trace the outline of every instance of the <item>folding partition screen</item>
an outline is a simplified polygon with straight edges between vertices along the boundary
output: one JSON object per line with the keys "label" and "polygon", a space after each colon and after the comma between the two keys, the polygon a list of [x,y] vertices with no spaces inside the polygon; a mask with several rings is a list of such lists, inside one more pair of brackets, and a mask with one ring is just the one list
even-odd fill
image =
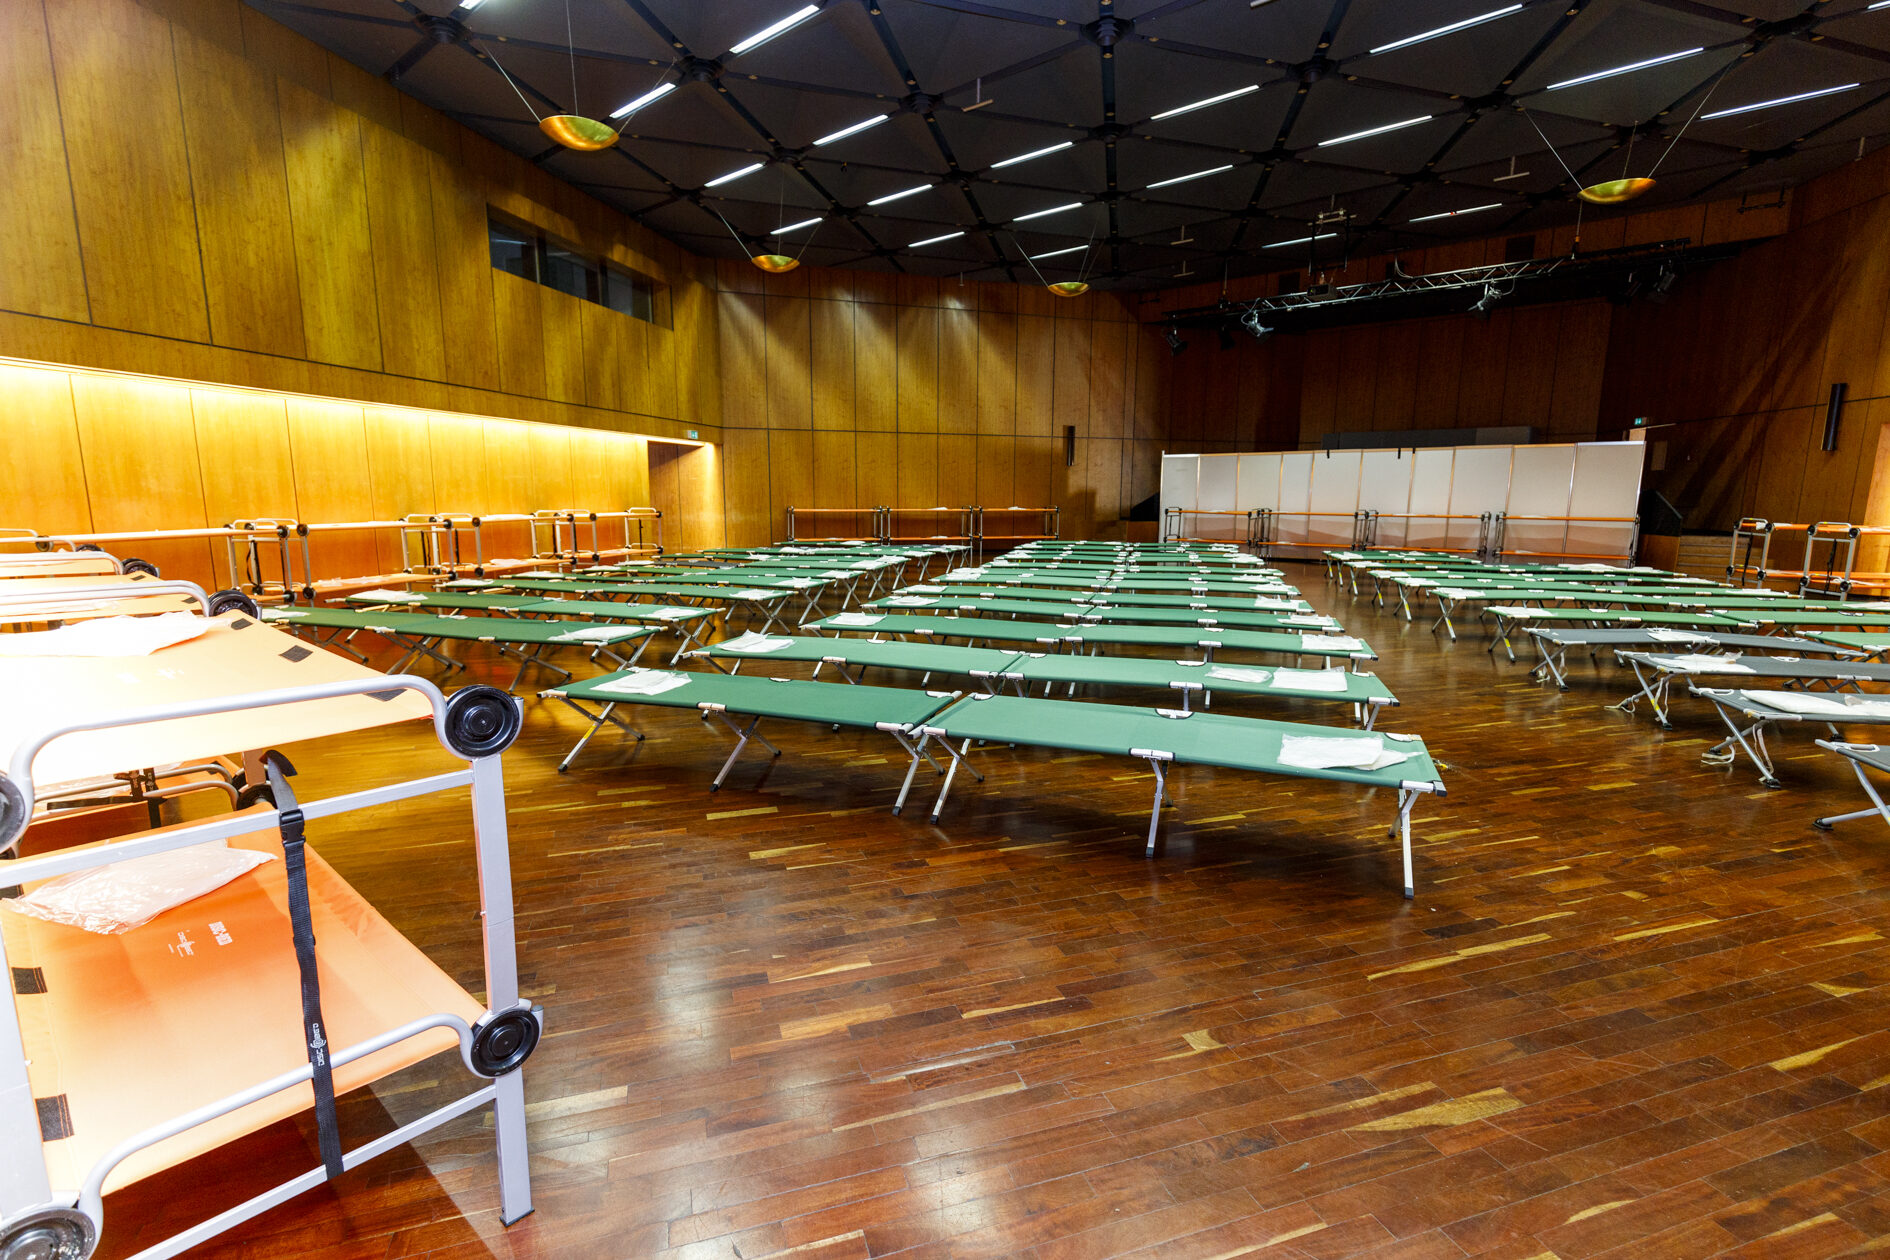
{"label": "folding partition screen", "polygon": [[1163,456],[1161,479],[1163,519],[1179,508],[1179,532],[1190,538],[1237,540],[1245,536],[1245,514],[1260,508],[1273,514],[1272,538],[1277,547],[1321,549],[1352,544],[1358,513],[1376,513],[1376,545],[1474,551],[1483,535],[1485,517],[1501,517],[1503,553],[1630,561],[1636,540],[1635,522],[1645,446],[1634,441],[1569,444]]}

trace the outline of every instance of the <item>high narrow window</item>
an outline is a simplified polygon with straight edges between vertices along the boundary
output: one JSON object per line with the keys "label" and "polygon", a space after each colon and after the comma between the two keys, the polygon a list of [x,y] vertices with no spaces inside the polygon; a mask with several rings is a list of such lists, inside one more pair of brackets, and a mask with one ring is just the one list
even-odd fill
{"label": "high narrow window", "polygon": [[532,227],[491,213],[488,222],[490,256],[493,267],[642,321],[668,326],[667,287],[653,278],[620,265],[591,256]]}

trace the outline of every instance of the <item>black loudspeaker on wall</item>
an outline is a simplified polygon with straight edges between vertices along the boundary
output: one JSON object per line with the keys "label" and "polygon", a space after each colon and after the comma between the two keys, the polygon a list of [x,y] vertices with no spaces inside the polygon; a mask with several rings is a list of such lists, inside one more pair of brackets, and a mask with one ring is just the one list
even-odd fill
{"label": "black loudspeaker on wall", "polygon": [[1831,385],[1821,449],[1826,452],[1837,451],[1840,420],[1847,393],[1848,385],[1844,382],[1838,382]]}
{"label": "black loudspeaker on wall", "polygon": [[1064,429],[1066,466],[1074,467],[1076,451],[1076,426],[1067,424]]}

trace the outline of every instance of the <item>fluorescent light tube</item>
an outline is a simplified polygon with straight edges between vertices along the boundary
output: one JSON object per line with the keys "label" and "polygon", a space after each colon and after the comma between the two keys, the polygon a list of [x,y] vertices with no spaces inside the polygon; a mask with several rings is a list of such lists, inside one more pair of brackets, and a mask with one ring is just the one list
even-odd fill
{"label": "fluorescent light tube", "polygon": [[960,237],[966,234],[960,230],[910,243],[909,248],[919,248],[939,243]]}
{"label": "fluorescent light tube", "polygon": [[1411,219],[1409,222],[1416,223],[1476,213],[1494,209],[1501,207],[1503,203],[1491,203],[1462,209],[1431,214]]}
{"label": "fluorescent light tube", "polygon": [[1262,248],[1273,248],[1308,243],[1318,240],[1329,239],[1338,234],[1329,232],[1311,236],[1267,244]]}
{"label": "fluorescent light tube", "polygon": [[989,169],[999,169],[1053,153],[1072,147],[1075,141],[1065,141],[1044,148],[1024,153],[992,164]]}
{"label": "fluorescent light tube", "polygon": [[1089,249],[1089,245],[1079,245],[1059,249],[1035,255],[1028,255],[1029,259],[1033,261],[1051,258]]}
{"label": "fluorescent light tube", "polygon": [[[1815,90],[1780,98],[1776,98],[1730,108],[1703,115],[1702,120],[1717,119],[1843,92],[1859,87],[1858,82]],[[1885,0],[1886,4],[1890,4],[1890,0]]]}
{"label": "fluorescent light tube", "polygon": [[771,234],[776,237],[786,235],[819,224],[822,220],[819,215],[805,220],[778,228]]}
{"label": "fluorescent light tube", "polygon": [[1182,183],[1222,172],[1234,168],[1232,163],[1219,166],[1159,181],[1146,186],[1147,189],[1155,189]]}
{"label": "fluorescent light tube", "polygon": [[1325,147],[1374,136],[1420,124],[1430,120],[1435,116],[1425,115],[1321,141],[1315,147]]}
{"label": "fluorescent light tube", "polygon": [[922,184],[872,200],[866,203],[870,206],[878,206],[892,202],[927,191],[934,186],[930,184]]}
{"label": "fluorescent light tube", "polygon": [[824,146],[858,133],[884,122],[891,115],[883,113],[812,141],[815,146]]}
{"label": "fluorescent light tube", "polygon": [[484,0],[460,0],[459,9],[464,12],[469,12],[477,8]]}
{"label": "fluorescent light tube", "polygon": [[712,179],[703,184],[705,188],[717,187],[734,181],[764,168],[765,163],[756,162]]}
{"label": "fluorescent light tube", "polygon": [[1454,33],[1521,11],[1524,5],[1518,3],[1406,37],[1369,50],[1369,55],[1376,55],[1406,47],[1448,34]]}
{"label": "fluorescent light tube", "polygon": [[646,93],[621,106],[609,115],[614,119],[623,118],[645,107],[674,90],[677,85],[672,82],[664,82]]}
{"label": "fluorescent light tube", "polygon": [[1657,57],[1596,72],[1548,85],[1544,90],[1551,91],[1587,83],[1680,60],[1701,53],[1704,48],[1696,47]]}
{"label": "fluorescent light tube", "polygon": [[1048,216],[1081,207],[1084,203],[1079,201],[1025,214],[1016,217],[1012,222],[1020,222]]}
{"label": "fluorescent light tube", "polygon": [[1158,121],[1230,100],[1258,90],[1258,84],[1252,84],[1212,97],[1197,101],[1153,115],[1150,121]]}
{"label": "fluorescent light tube", "polygon": [[786,31],[818,13],[820,9],[817,4],[808,4],[796,12],[732,46],[728,51],[728,55],[733,56],[743,53]]}

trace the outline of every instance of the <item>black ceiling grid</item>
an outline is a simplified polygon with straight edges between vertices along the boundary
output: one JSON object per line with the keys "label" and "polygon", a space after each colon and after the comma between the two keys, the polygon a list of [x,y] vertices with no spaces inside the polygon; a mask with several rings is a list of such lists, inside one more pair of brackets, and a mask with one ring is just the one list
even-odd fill
{"label": "black ceiling grid", "polygon": [[[1534,121],[1582,181],[1620,175],[1630,140],[1635,175],[1674,144],[1650,194],[1608,214],[1773,191],[1827,171],[1890,139],[1890,11],[1860,0],[1278,0],[896,0],[815,0],[818,12],[741,55],[726,51],[809,0],[569,0],[577,65],[567,71],[563,0],[247,0],[252,5],[702,256],[735,257],[760,250],[789,213],[821,224],[766,248],[820,264],[1033,282],[1041,253],[1048,279],[1078,275],[1122,289],[1170,286],[1183,273],[1252,275],[1301,265],[1299,250],[1271,247],[1340,228],[1311,224],[1329,206],[1346,211],[1343,239],[1316,243],[1321,254],[1397,249],[1574,223],[1574,186],[1530,123]],[[586,155],[548,146],[530,113],[566,112],[574,73],[585,112],[597,117],[667,81],[675,89],[631,116],[615,149]],[[879,114],[885,122],[822,147],[815,140]],[[758,161],[764,169],[712,188],[709,181]],[[874,207],[867,203],[918,185],[931,190]],[[1033,221],[1035,212],[1073,203],[1087,207]],[[1189,113],[1177,107],[1223,95],[1225,100]],[[500,79],[500,62],[530,105]]]}

